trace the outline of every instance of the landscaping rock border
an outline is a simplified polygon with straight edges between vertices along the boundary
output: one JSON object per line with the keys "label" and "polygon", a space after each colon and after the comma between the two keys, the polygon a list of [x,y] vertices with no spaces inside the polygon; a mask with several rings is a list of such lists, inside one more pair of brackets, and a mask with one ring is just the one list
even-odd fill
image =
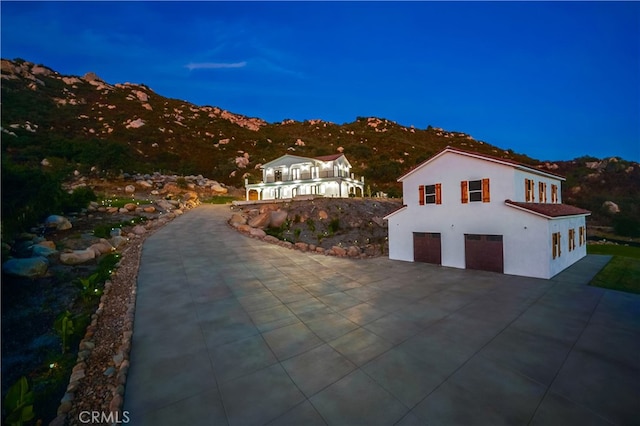
{"label": "landscaping rock border", "polygon": [[[183,212],[175,210],[156,219],[145,223],[139,233],[133,232],[129,233],[129,240],[121,251],[121,259],[118,267],[105,284],[103,295],[79,346],[78,356],[65,393],[60,402],[56,418],[48,424],[51,426],[78,425],[84,424],[79,417],[81,412],[101,412],[113,419],[123,419],[122,411],[127,377],[130,365],[129,357],[131,348],[137,291],[137,276],[144,240]],[[182,207],[191,209],[199,205],[199,200],[195,200],[191,205]]]}

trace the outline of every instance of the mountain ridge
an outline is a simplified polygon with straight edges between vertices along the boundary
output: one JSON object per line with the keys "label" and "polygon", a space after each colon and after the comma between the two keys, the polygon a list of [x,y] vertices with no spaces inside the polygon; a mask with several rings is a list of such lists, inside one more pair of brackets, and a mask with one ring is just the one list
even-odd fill
{"label": "mountain ridge", "polygon": [[586,156],[571,160],[543,161],[475,139],[469,134],[429,126],[425,129],[404,126],[388,119],[376,117],[357,117],[353,122],[338,124],[318,119],[299,121],[288,119],[273,123],[228,111],[216,106],[199,106],[183,100],[166,98],[144,84],[126,83],[109,84],[92,71],[83,76],[63,75],[46,66],[22,60],[1,59],[3,159],[38,168],[44,159],[54,168],[101,173],[171,171],[181,174],[200,174],[240,188],[246,180],[259,182],[261,165],[286,153],[304,156],[320,156],[343,152],[349,157],[356,175],[363,175],[372,192],[382,191],[394,196],[402,196],[397,178],[447,146],[451,146],[516,161],[566,176],[563,198],[568,202],[592,210],[597,221],[607,219],[608,211],[601,212],[604,201],[614,201],[623,212],[640,216],[640,207],[633,197],[640,198],[640,167],[637,163],[617,157],[602,159]]}

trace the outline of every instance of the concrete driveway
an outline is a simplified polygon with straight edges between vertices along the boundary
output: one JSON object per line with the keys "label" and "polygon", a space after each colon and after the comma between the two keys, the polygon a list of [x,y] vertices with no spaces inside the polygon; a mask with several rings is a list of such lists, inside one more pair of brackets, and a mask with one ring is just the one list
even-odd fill
{"label": "concrete driveway", "polygon": [[247,238],[228,227],[229,207],[206,205],[181,216],[149,238],[144,245],[140,270],[130,370],[124,404],[133,425],[422,425],[586,425],[636,424],[640,423],[640,296],[590,287],[585,283],[609,261],[605,256],[589,256],[550,281],[380,259],[353,260],[301,253]]}

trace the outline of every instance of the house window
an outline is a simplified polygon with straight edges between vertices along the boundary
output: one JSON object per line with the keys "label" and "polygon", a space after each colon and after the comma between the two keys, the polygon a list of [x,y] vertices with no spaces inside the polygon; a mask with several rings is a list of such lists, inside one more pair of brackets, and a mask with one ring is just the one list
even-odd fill
{"label": "house window", "polygon": [[554,203],[558,203],[558,186],[554,184],[552,184],[551,187],[551,202]]}
{"label": "house window", "polygon": [[476,202],[490,202],[490,191],[489,180],[490,179],[486,178],[481,180],[465,181],[461,181],[461,203]]}
{"label": "house window", "polygon": [[275,170],[274,173],[274,177],[275,181],[282,181],[282,171],[280,170]]}
{"label": "house window", "polygon": [[531,179],[525,179],[525,202],[534,202],[534,181]]}
{"label": "house window", "polygon": [[311,169],[311,175],[312,179],[318,178],[319,176],[319,167],[315,166],[314,165]]}
{"label": "house window", "polygon": [[580,226],[579,229],[579,246],[582,246],[584,243],[585,245],[586,237],[586,230],[584,226]]}
{"label": "house window", "polygon": [[441,183],[437,183],[432,185],[419,185],[419,205],[432,204],[441,204]]}
{"label": "house window", "polygon": [[555,259],[561,255],[561,234],[558,232],[552,234],[552,249],[553,259]]}
{"label": "house window", "polygon": [[575,228],[574,230],[573,228],[568,230],[568,247],[569,251],[573,251],[575,248]]}
{"label": "house window", "polygon": [[298,168],[293,168],[292,170],[291,168],[292,179],[295,180],[299,180],[300,178],[300,169]]}
{"label": "house window", "polygon": [[546,189],[547,184],[544,182],[539,182],[539,202],[541,203],[545,203],[547,202]]}

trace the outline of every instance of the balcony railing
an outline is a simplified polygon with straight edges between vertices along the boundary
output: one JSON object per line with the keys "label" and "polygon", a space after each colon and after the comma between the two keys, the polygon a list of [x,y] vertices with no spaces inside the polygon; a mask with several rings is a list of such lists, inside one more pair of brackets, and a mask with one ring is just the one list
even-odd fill
{"label": "balcony railing", "polygon": [[[289,182],[297,180],[312,180],[318,178],[332,178],[336,177],[345,178],[350,178],[351,176],[348,172],[344,171],[339,171],[337,174],[330,170],[331,171],[320,171],[317,173],[306,172],[302,172],[298,174],[282,174],[277,176],[271,175],[266,177],[265,183],[284,182]],[[357,179],[354,177],[355,181]]]}

